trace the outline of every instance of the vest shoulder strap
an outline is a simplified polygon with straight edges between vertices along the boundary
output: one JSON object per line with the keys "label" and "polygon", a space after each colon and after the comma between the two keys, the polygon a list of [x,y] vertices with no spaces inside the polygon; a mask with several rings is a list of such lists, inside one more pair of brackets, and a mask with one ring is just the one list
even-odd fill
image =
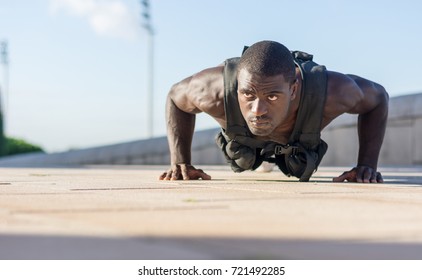
{"label": "vest shoulder strap", "polygon": [[245,121],[241,113],[238,100],[237,93],[237,66],[240,58],[238,57],[226,59],[224,70],[224,99],[226,122],[226,126],[225,133],[232,139],[236,136],[246,136],[250,135]]}
{"label": "vest shoulder strap", "polygon": [[306,149],[315,150],[320,143],[322,117],[326,99],[327,76],[325,66],[319,65],[312,60],[313,56],[304,52],[297,51],[292,52],[295,63],[300,69],[302,77],[302,94],[298,113],[294,129],[288,142],[300,142]]}

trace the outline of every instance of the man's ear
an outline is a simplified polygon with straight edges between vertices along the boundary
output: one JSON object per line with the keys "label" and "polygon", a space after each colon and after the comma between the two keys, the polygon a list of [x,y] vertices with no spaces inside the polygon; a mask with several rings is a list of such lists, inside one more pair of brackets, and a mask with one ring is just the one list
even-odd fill
{"label": "man's ear", "polygon": [[293,83],[290,85],[291,93],[291,100],[294,100],[295,99],[297,95],[298,85],[298,81],[296,78]]}

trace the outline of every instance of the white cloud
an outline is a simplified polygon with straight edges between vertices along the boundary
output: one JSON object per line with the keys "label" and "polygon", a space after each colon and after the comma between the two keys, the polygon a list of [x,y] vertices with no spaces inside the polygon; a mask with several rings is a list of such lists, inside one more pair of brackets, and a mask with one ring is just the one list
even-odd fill
{"label": "white cloud", "polygon": [[54,14],[64,11],[74,16],[85,18],[89,23],[91,27],[98,35],[112,37],[131,39],[133,39],[138,36],[139,28],[139,21],[136,11],[130,10],[128,6],[121,0],[50,0],[50,11]]}

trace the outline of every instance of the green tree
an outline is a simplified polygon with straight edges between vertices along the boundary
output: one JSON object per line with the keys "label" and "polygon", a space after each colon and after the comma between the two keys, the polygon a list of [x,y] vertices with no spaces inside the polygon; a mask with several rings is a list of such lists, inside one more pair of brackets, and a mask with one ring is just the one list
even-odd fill
{"label": "green tree", "polygon": [[0,157],[5,156],[19,154],[34,152],[43,152],[42,148],[36,145],[31,144],[21,139],[6,137],[4,133],[4,124],[3,113],[2,98],[1,87],[0,89]]}
{"label": "green tree", "polygon": [[39,146],[29,143],[24,140],[16,138],[8,137],[4,137],[5,143],[3,156],[13,155],[26,153],[37,152],[44,152],[42,148]]}

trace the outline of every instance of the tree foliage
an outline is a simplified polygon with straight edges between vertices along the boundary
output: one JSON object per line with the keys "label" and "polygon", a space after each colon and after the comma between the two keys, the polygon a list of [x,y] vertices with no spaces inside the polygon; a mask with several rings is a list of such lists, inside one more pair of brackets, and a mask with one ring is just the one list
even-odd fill
{"label": "tree foliage", "polygon": [[4,143],[3,151],[2,155],[5,156],[35,152],[43,152],[42,148],[36,145],[29,143],[24,140],[16,138],[6,137],[5,136],[3,141]]}

